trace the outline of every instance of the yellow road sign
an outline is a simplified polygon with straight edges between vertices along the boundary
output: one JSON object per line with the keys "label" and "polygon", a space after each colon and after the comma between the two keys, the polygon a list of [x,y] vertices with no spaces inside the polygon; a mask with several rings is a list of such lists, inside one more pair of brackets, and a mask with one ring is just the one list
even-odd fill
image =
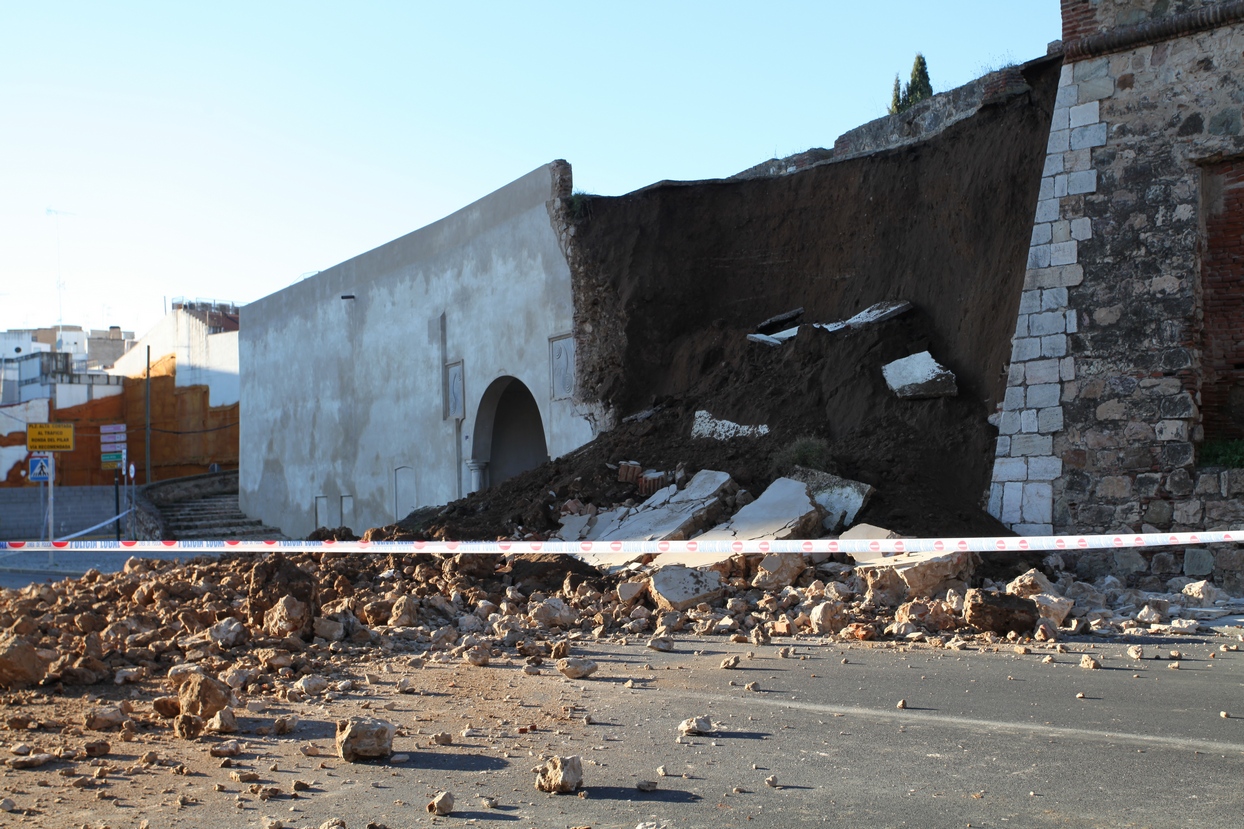
{"label": "yellow road sign", "polygon": [[73,451],[75,447],[74,428],[72,423],[49,423],[45,424],[27,424],[27,452],[66,452]]}

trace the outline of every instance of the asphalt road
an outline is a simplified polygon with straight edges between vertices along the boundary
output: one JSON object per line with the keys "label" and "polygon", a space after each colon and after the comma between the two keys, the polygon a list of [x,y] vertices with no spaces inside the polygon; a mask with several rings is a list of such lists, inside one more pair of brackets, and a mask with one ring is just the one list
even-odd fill
{"label": "asphalt road", "polygon": [[[753,648],[688,637],[675,653],[656,653],[636,644],[575,649],[599,661],[601,671],[589,680],[521,676],[516,667],[476,669],[458,665],[450,675],[489,670],[496,693],[515,688],[511,713],[522,723],[525,707],[576,706],[562,728],[543,731],[533,749],[584,758],[584,795],[545,795],[533,789],[535,754],[464,748],[441,754],[416,751],[402,765],[352,765],[341,768],[342,784],[322,789],[312,804],[291,806],[286,826],[317,825],[328,816],[341,816],[352,829],[374,823],[395,829],[415,825],[525,827],[775,827],[1239,827],[1244,819],[1244,652],[1217,652],[1218,646],[1236,639],[1206,637],[1148,644],[1144,661],[1126,659],[1124,642],[1074,642],[1050,664],[1041,663],[1047,652],[1017,653],[799,645],[796,658],[779,658],[778,646]],[[423,802],[438,789],[454,791],[458,803],[454,815],[437,818],[422,812]],[[715,733],[677,740],[677,724],[692,715],[710,715]],[[1183,651],[1178,670],[1147,656],[1173,648]],[[733,671],[718,668],[723,655],[756,653]],[[1098,671],[1078,667],[1082,650],[1104,663]],[[500,809],[484,809],[475,797],[486,794],[500,798]],[[659,782],[657,791],[642,794],[634,786],[645,779]],[[473,705],[456,701],[463,718],[473,717]]]}

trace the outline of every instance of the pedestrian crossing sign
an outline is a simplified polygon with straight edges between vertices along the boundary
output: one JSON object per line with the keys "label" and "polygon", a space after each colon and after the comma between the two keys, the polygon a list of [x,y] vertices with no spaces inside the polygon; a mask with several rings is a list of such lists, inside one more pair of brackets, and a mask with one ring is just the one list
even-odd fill
{"label": "pedestrian crossing sign", "polygon": [[48,482],[52,472],[52,459],[49,457],[30,457],[29,464],[28,480],[32,482]]}

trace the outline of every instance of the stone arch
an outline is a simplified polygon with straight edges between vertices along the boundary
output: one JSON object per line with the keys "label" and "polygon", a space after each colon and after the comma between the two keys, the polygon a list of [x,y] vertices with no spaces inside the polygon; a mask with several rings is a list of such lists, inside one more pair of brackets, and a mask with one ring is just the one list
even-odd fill
{"label": "stone arch", "polygon": [[537,402],[529,389],[522,381],[509,375],[494,379],[482,396],[476,416],[471,459],[469,465],[473,473],[472,490],[499,483],[549,460],[544,426]]}

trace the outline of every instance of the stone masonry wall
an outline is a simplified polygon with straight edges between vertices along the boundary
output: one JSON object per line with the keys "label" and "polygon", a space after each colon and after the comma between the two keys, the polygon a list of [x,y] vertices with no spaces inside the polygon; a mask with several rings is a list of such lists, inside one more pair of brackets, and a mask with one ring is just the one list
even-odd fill
{"label": "stone masonry wall", "polygon": [[[1168,4],[1064,0],[1066,62],[1064,66],[1030,248],[1029,267],[1015,333],[1006,399],[996,419],[1000,434],[988,509],[1016,531],[1024,534],[1183,531],[1244,527],[1244,471],[1196,467],[1197,446],[1202,439],[1207,347],[1217,332],[1244,330],[1244,306],[1217,312],[1205,300],[1202,261],[1207,249],[1224,246],[1235,227],[1228,219],[1221,234],[1205,233],[1222,211],[1222,187],[1206,185],[1244,157],[1244,23],[1232,4],[1222,4],[1211,27],[1201,3]],[[1244,552],[1190,548],[1154,553],[1115,551],[1084,556],[1084,567],[1102,566],[1140,582],[1180,573],[1213,577],[1226,586],[1244,587]],[[1187,24],[1180,35],[1145,43],[1167,22],[1160,17],[1179,13]],[[1098,54],[1084,54],[1084,35],[1097,38]],[[1125,20],[1133,29],[1109,28]]]}

